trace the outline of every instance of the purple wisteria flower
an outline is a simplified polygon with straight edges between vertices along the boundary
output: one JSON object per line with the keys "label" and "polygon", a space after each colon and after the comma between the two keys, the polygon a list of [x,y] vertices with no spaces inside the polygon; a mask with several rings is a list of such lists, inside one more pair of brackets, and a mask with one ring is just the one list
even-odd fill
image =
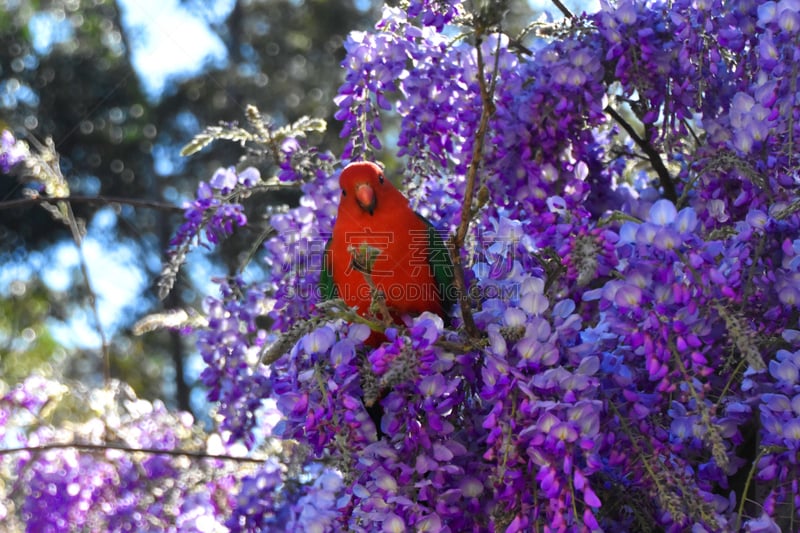
{"label": "purple wisteria flower", "polygon": [[239,185],[245,187],[252,187],[259,179],[257,170],[250,167],[239,176],[232,168],[219,169],[208,183],[202,182],[198,185],[196,199],[187,206],[185,214],[186,221],[180,228],[170,244],[174,246],[179,246],[195,238],[199,238],[201,230],[210,244],[216,244],[231,234],[235,226],[243,226],[247,224],[247,218],[241,205],[225,201],[222,196],[230,194]]}
{"label": "purple wisteria flower", "polygon": [[0,172],[6,173],[26,159],[29,154],[28,146],[24,142],[17,140],[11,132],[7,130],[3,130],[0,134]]}
{"label": "purple wisteria flower", "polygon": [[[12,484],[1,486],[3,523],[13,531],[62,531],[78,528],[118,532],[155,528],[166,530],[177,524],[213,531],[219,531],[224,521],[222,514],[230,505],[222,495],[237,483],[236,470],[228,463],[211,459],[193,462],[185,455],[167,453],[180,448],[189,454],[200,431],[188,413],[170,413],[162,403],[137,399],[130,388],[116,382],[109,383],[108,388],[90,394],[46,378],[32,376],[0,397],[0,442],[5,446],[22,450],[0,457],[0,468],[14,476]],[[75,419],[74,423],[57,431],[36,421],[65,409],[74,416],[76,399],[78,404],[83,402],[94,412],[107,412],[107,419],[90,418],[85,422]],[[206,480],[197,486],[198,474]],[[115,435],[113,443],[107,441],[109,434]]]}

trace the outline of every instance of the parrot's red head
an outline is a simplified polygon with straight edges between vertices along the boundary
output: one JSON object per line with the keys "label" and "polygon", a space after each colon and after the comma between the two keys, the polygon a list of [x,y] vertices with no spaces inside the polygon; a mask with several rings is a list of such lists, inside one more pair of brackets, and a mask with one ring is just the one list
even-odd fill
{"label": "parrot's red head", "polygon": [[340,186],[342,191],[341,206],[356,208],[372,216],[379,205],[384,202],[390,202],[395,195],[401,195],[397,190],[384,176],[383,169],[377,164],[365,161],[350,163],[342,172],[340,176]]}

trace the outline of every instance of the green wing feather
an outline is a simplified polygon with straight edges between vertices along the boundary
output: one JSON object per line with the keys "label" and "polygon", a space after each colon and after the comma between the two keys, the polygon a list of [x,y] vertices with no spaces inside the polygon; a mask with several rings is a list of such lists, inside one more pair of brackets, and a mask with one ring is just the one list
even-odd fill
{"label": "green wing feather", "polygon": [[320,275],[320,292],[322,301],[330,300],[335,298],[338,296],[335,284],[334,283],[332,271],[330,247],[333,239],[329,239],[325,248],[323,259],[322,269]]}
{"label": "green wing feather", "polygon": [[417,213],[417,216],[424,221],[428,229],[429,263],[432,269],[442,300],[442,307],[447,312],[457,300],[455,291],[454,278],[454,270],[448,249],[437,230],[430,221],[423,216]]}
{"label": "green wing feather", "polygon": [[[428,260],[434,275],[442,301],[442,306],[445,311],[449,310],[456,301],[453,265],[447,248],[439,233],[430,221],[417,213],[418,217],[424,222],[428,230],[428,245],[429,249]],[[322,301],[338,298],[338,293],[333,279],[330,250],[332,239],[329,239],[326,245],[320,277],[320,293]]]}

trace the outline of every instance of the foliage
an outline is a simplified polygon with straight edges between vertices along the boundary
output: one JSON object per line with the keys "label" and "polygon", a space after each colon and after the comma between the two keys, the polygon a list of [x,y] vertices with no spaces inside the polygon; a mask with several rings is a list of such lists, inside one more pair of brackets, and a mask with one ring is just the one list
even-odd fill
{"label": "foliage", "polygon": [[[533,24],[521,35],[505,31],[503,3],[466,4],[420,0],[385,9],[373,32],[353,32],[346,41],[345,80],[336,99],[347,142],[342,159],[372,158],[394,132],[383,132],[384,117],[398,118],[397,144],[411,172],[403,177],[414,206],[453,235],[450,244],[462,294],[452,328],[430,313],[390,327],[331,302],[320,302],[317,285],[324,245],[336,215],[338,158],[310,143],[299,126],[282,130],[280,146],[269,146],[279,131],[263,121],[264,136],[233,128],[208,129],[196,144],[233,137],[262,145],[263,164],[279,169],[271,179],[248,167],[220,169],[199,191],[175,240],[165,280],[175,273],[187,243],[216,244],[248,220],[241,197],[259,186],[293,185],[303,191],[299,206],[271,214],[272,235],[264,244],[267,279],[219,278],[219,296],[205,300],[201,318],[182,325],[195,334],[222,442],[154,404],[120,410],[112,400],[76,430],[48,424],[42,412],[61,395],[56,384],[32,377],[0,398],[0,443],[24,449],[2,454],[3,480],[22,479],[26,483],[0,485],[9,497],[1,512],[34,531],[67,527],[121,530],[126,520],[152,528],[211,531],[794,531],[800,518],[800,329],[800,259],[796,88],[800,8],[797,3],[705,0],[606,3],[598,13]],[[387,341],[374,350],[363,346],[370,329],[384,329]],[[254,466],[236,468],[238,448],[265,460]],[[231,457],[215,460],[192,452],[210,444]],[[378,429],[367,409],[376,401],[383,407]],[[166,490],[146,480],[177,479]],[[112,481],[124,480],[120,492],[107,490]],[[100,394],[119,399],[110,384]],[[141,406],[128,394],[126,406]],[[51,513],[36,513],[43,501]]]}
{"label": "foliage", "polygon": [[13,383],[21,381],[27,376],[53,358],[60,350],[46,326],[46,318],[58,313],[57,308],[63,303],[55,298],[49,298],[48,293],[41,287],[31,286],[19,282],[12,284],[10,297],[0,300],[0,374],[6,382]]}

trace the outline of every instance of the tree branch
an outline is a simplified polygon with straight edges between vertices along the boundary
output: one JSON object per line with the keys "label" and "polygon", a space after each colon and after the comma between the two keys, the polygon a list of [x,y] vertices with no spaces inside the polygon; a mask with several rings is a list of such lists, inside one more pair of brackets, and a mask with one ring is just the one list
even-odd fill
{"label": "tree branch", "polygon": [[562,13],[566,17],[573,20],[576,18],[574,14],[559,0],[552,0],[553,3]]}
{"label": "tree branch", "polygon": [[249,463],[263,463],[265,459],[259,459],[248,457],[241,457],[226,455],[218,455],[205,452],[182,450],[178,449],[166,450],[151,448],[137,448],[114,444],[102,444],[80,443],[72,442],[74,443],[51,443],[38,446],[31,446],[0,449],[0,456],[25,452],[29,452],[34,453],[58,449],[70,449],[83,450],[96,453],[114,450],[130,453],[142,453],[152,455],[166,455],[176,457],[188,457],[194,459],[213,459]]}
{"label": "tree branch", "polygon": [[659,178],[659,182],[664,189],[664,194],[667,199],[677,204],[678,198],[674,183],[662,159],[660,154],[647,139],[639,136],[634,129],[614,108],[609,105],[604,109],[628,134],[645,154]]}
{"label": "tree branch", "polygon": [[96,196],[78,196],[56,197],[35,196],[35,197],[24,198],[6,201],[0,201],[0,210],[10,209],[48,203],[66,202],[71,204],[82,203],[93,205],[102,205],[119,204],[164,211],[169,212],[182,213],[184,209],[169,203],[116,197]]}
{"label": "tree branch", "polygon": [[465,277],[461,254],[465,242],[466,236],[473,213],[472,206],[477,173],[482,161],[483,148],[488,128],[489,119],[494,112],[495,108],[492,96],[497,73],[499,52],[495,59],[495,63],[490,88],[486,85],[484,60],[481,46],[482,40],[482,32],[479,27],[476,31],[476,44],[478,79],[481,95],[482,109],[479,125],[476,132],[471,161],[466,178],[466,183],[460,222],[455,234],[450,239],[450,250],[454,271],[454,278],[465,328],[470,337],[474,338],[480,336],[473,317],[465,281]]}
{"label": "tree branch", "polygon": [[66,202],[58,202],[59,209],[63,207],[66,216],[66,220],[69,227],[78,252],[79,266],[81,273],[83,277],[92,314],[101,342],[101,349],[105,381],[107,388],[111,381],[111,373],[110,348],[108,339],[100,317],[97,294],[91,281],[83,247],[83,235],[79,227],[78,219],[75,216],[71,204]]}

